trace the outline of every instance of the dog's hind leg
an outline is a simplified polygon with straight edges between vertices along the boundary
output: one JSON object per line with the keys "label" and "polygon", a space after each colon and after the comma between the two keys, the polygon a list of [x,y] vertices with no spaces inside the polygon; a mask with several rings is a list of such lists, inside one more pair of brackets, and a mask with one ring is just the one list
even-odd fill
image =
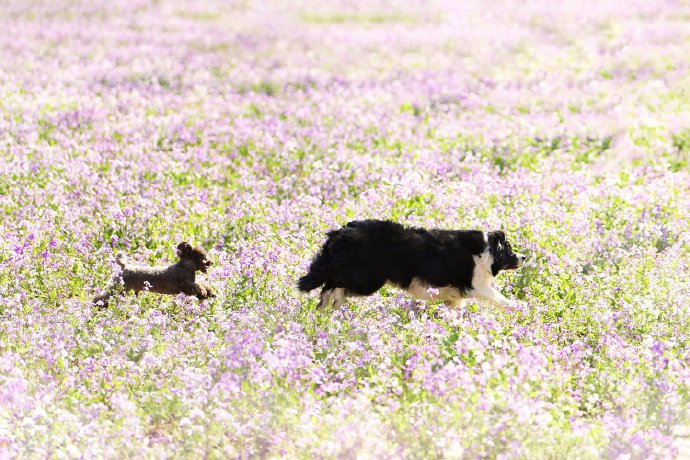
{"label": "dog's hind leg", "polygon": [[333,291],[334,303],[333,308],[335,309],[339,309],[343,304],[346,297],[346,293],[344,288],[337,288]]}
{"label": "dog's hind leg", "polygon": [[326,307],[328,307],[334,297],[334,289],[328,289],[324,287],[321,292],[320,295],[320,301],[317,306],[316,308],[319,309]]}
{"label": "dog's hind leg", "polygon": [[316,308],[319,309],[326,307],[328,307],[335,297],[335,284],[333,280],[328,280],[324,284],[320,294],[320,301]]}
{"label": "dog's hind leg", "polygon": [[428,283],[424,282],[417,278],[413,278],[409,286],[403,288],[416,299],[426,301],[435,300],[431,286]]}

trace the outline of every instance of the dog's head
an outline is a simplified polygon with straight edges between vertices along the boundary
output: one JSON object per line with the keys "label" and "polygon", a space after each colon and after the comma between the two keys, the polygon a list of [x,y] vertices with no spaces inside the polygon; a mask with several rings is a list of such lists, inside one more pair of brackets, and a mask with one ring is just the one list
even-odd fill
{"label": "dog's head", "polygon": [[498,231],[489,232],[488,237],[489,250],[493,258],[492,273],[495,277],[500,271],[507,270],[515,270],[522,266],[527,256],[513,252],[510,244],[507,240],[504,231]]}
{"label": "dog's head", "polygon": [[199,246],[193,247],[187,242],[181,242],[177,247],[177,255],[181,260],[193,262],[192,263],[195,269],[205,273],[212,264],[205,250]]}

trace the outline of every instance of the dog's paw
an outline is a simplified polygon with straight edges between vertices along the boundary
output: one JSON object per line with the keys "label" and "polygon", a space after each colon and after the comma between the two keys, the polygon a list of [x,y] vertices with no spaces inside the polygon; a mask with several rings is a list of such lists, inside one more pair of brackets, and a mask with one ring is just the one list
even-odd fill
{"label": "dog's paw", "polygon": [[197,288],[198,286],[198,291],[196,296],[201,300],[212,298],[216,296],[215,293],[213,289],[209,284],[205,283],[198,283]]}

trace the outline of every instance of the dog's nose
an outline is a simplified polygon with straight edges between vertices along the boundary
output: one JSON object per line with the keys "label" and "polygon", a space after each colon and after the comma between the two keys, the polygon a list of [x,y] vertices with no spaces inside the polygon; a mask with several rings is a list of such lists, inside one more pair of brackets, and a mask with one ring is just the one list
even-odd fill
{"label": "dog's nose", "polygon": [[526,260],[527,256],[522,254],[518,254],[518,258],[520,262],[524,262]]}

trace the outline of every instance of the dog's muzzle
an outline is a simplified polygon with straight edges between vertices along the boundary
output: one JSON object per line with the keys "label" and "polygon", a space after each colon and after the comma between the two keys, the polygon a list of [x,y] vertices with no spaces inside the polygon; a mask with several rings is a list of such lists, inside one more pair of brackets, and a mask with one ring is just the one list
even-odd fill
{"label": "dog's muzzle", "polygon": [[516,269],[522,267],[524,264],[527,258],[527,256],[522,254],[516,254],[518,261],[518,263],[516,267]]}
{"label": "dog's muzzle", "polygon": [[517,259],[517,264],[507,267],[507,270],[516,270],[523,266],[526,260],[527,256],[522,254],[515,253],[515,255]]}

